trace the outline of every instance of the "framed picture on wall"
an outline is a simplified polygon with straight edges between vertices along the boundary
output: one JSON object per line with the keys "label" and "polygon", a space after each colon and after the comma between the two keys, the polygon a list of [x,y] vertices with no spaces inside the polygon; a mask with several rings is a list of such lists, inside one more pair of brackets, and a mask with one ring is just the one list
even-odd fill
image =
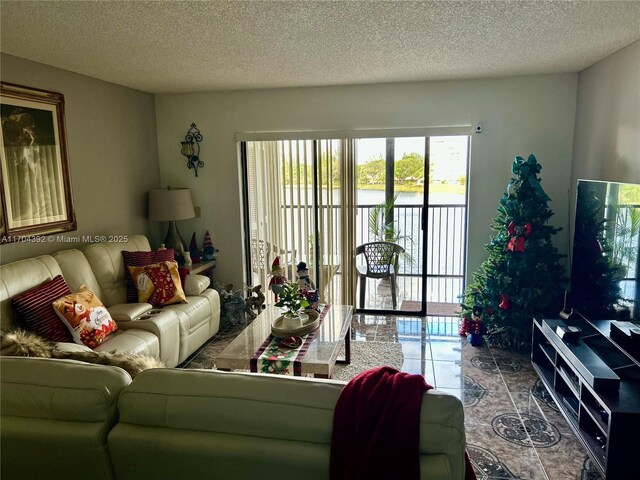
{"label": "framed picture on wall", "polygon": [[0,214],[0,243],[20,241],[30,237],[75,230],[77,226],[74,212],[67,153],[64,111],[64,98],[63,94],[0,82],[1,147],[0,152],[0,188],[2,208]]}

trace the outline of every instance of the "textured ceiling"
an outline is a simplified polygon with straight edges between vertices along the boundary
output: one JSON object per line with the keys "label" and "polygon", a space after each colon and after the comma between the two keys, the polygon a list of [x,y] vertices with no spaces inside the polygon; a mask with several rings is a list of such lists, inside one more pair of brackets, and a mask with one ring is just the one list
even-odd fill
{"label": "textured ceiling", "polygon": [[531,1],[497,2],[263,1],[43,1],[2,1],[0,7],[2,52],[149,92],[180,92],[213,90],[371,83],[500,76],[578,71],[640,38],[640,2]]}

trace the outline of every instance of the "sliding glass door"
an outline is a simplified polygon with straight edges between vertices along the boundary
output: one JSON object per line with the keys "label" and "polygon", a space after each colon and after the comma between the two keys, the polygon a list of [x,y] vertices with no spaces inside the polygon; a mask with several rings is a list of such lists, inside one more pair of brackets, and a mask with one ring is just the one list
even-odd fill
{"label": "sliding glass door", "polygon": [[[320,140],[278,140],[241,142],[244,179],[247,283],[251,285],[261,284],[267,291],[272,264],[277,256],[288,280],[296,280],[297,264],[305,261],[323,302],[352,304],[360,311],[374,313],[454,315],[464,283],[466,232],[466,186],[470,137],[463,135]],[[273,295],[267,295],[268,303],[273,302]]]}
{"label": "sliding glass door", "polygon": [[[357,222],[356,245],[365,245],[383,241],[400,246],[397,263],[392,265],[395,275],[381,277],[359,275],[357,299],[359,310],[364,312],[447,316],[455,315],[464,284],[466,229],[466,190],[469,148],[469,136],[448,136],[377,138],[358,139],[357,144]],[[358,256],[359,272],[366,271],[366,260],[364,254]]]}
{"label": "sliding glass door", "polygon": [[408,312],[424,314],[425,310],[424,253],[424,220],[423,216],[428,184],[428,159],[425,154],[428,149],[429,137],[399,137],[395,138],[370,138],[357,140],[357,226],[356,241],[360,254],[356,257],[358,273],[358,310],[366,312]]}

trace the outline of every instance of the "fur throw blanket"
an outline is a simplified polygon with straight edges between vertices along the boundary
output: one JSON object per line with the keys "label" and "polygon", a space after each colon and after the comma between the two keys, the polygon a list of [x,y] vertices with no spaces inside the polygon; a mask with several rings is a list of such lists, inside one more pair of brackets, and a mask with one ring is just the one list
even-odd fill
{"label": "fur throw blanket", "polygon": [[55,342],[50,342],[30,332],[22,330],[16,330],[9,332],[0,331],[0,347],[1,355],[6,356],[40,357],[45,358],[68,359],[97,364],[116,366],[125,370],[133,377],[146,369],[155,368],[164,368],[165,366],[163,362],[151,356],[144,354],[86,351],[71,351],[57,350]]}

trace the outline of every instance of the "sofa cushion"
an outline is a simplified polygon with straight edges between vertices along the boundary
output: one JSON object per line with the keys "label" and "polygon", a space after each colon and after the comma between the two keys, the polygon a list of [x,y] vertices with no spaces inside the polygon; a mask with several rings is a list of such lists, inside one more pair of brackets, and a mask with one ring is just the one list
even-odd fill
{"label": "sofa cushion", "polygon": [[54,310],[52,303],[59,298],[71,293],[65,281],[61,275],[57,275],[51,280],[12,298],[12,302],[18,313],[22,326],[32,332],[49,341],[56,342],[73,342],[72,335],[63,322],[59,319]]}
{"label": "sofa cushion", "polygon": [[137,288],[139,303],[149,303],[154,306],[158,307],[182,302],[186,303],[186,299],[182,287],[177,263],[173,261],[165,261],[140,267],[127,267]]}
{"label": "sofa cushion", "polygon": [[135,353],[146,354],[160,359],[160,345],[158,337],[154,333],[145,330],[132,328],[127,330],[119,330],[109,335],[103,343],[93,350],[100,352],[121,353]]}
{"label": "sofa cushion", "polygon": [[156,251],[122,251],[125,267],[125,274],[127,290],[127,303],[137,303],[139,298],[137,286],[131,274],[130,267],[142,267],[164,261],[174,261],[174,250],[170,248]]}
{"label": "sofa cushion", "polygon": [[106,337],[111,333],[117,330],[117,326],[106,308],[97,296],[82,284],[79,292],[66,295],[52,303],[56,314],[68,328],[72,335],[75,342],[93,348],[103,343]]}
{"label": "sofa cushion", "polygon": [[127,242],[111,243],[96,243],[85,246],[81,249],[89,263],[101,290],[100,298],[107,307],[117,304],[123,303],[127,303],[126,288],[125,269],[122,253],[123,250],[128,251],[147,251],[151,249],[148,241],[146,237],[141,235],[129,236]]}
{"label": "sofa cushion", "polygon": [[79,291],[80,287],[84,285],[96,294],[98,297],[103,298],[103,294],[96,278],[87,259],[82,251],[77,249],[68,249],[52,254],[53,257],[58,264],[65,280],[71,291],[75,292]]}

